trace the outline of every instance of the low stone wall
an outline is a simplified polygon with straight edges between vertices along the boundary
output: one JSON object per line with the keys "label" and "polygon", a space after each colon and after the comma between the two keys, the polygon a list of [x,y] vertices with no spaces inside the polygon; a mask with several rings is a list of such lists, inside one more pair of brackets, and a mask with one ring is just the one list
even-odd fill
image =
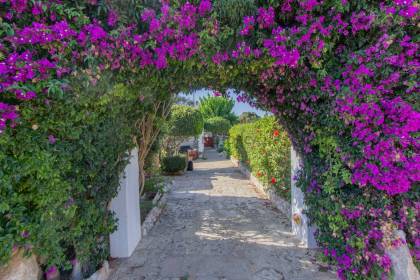
{"label": "low stone wall", "polygon": [[231,156],[231,160],[235,166],[236,167],[251,181],[253,185],[255,185],[258,190],[266,195],[268,198],[275,206],[278,209],[285,215],[289,217],[291,217],[292,214],[291,209],[291,204],[283,198],[276,194],[276,192],[272,189],[268,187],[263,185],[240,161],[232,157]]}
{"label": "low stone wall", "polygon": [[142,237],[146,236],[153,227],[161,214],[165,206],[167,199],[167,193],[171,190],[172,186],[172,181],[166,185],[164,189],[163,193],[158,193],[153,200],[153,204],[154,206],[150,212],[149,212],[144,221],[142,225]]}

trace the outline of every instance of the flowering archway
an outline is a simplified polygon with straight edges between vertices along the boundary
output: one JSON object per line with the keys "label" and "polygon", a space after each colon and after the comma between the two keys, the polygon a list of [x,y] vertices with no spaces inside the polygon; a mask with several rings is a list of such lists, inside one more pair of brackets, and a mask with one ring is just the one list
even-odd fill
{"label": "flowering archway", "polygon": [[[66,247],[74,247],[78,254],[90,257],[84,247],[88,243],[101,258],[105,253],[97,248],[92,238],[79,242],[82,235],[96,234],[99,229],[92,226],[71,227],[75,218],[89,220],[76,209],[88,209],[91,201],[109,200],[115,193],[115,187],[104,195],[88,188],[99,170],[111,168],[107,166],[132,144],[126,140],[133,133],[131,123],[141,114],[145,98],[153,103],[154,93],[173,93],[211,86],[220,90],[235,88],[246,93],[240,99],[272,112],[287,131],[304,164],[298,183],[306,196],[309,216],[318,229],[317,239],[327,258],[337,266],[340,277],[350,279],[377,279],[390,273],[390,260],[384,249],[398,243],[391,233],[396,229],[404,230],[415,260],[419,252],[418,210],[419,144],[416,138],[419,130],[418,95],[418,1],[319,1],[315,0],[245,1],[168,1],[38,1],[1,1],[0,84],[0,136],[3,170],[1,195],[7,202],[0,203],[1,229],[6,237],[2,243],[1,260],[7,260],[16,244],[32,244],[39,254],[48,256],[49,263],[63,265]],[[99,140],[108,141],[116,132],[121,138],[114,139],[112,156],[92,163],[81,154],[71,152],[80,138],[92,149]],[[27,214],[31,205],[50,210],[58,207],[60,214],[49,214],[40,219]],[[67,217],[40,231],[43,219],[60,215]],[[66,166],[66,158],[89,167],[92,172],[84,173],[73,166]],[[99,221],[107,210],[89,209]],[[57,232],[65,232],[70,226],[72,234],[62,238]],[[55,237],[48,247],[41,248],[51,235]],[[83,174],[83,182],[72,179],[78,174]],[[100,181],[115,181],[114,175]],[[42,162],[43,169],[33,167]],[[125,84],[125,90],[114,86]],[[28,200],[22,194],[35,196]],[[227,6],[236,12],[226,12]],[[92,136],[85,133],[92,128]]]}

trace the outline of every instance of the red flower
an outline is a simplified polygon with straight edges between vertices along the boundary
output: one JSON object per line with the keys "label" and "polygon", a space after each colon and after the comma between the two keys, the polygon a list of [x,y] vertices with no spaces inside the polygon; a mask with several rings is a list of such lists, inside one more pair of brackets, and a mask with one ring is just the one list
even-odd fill
{"label": "red flower", "polygon": [[272,177],[271,179],[271,183],[274,184],[277,182],[276,178]]}
{"label": "red flower", "polygon": [[275,136],[273,137],[278,137],[279,135],[279,131],[277,130],[275,130],[273,134]]}

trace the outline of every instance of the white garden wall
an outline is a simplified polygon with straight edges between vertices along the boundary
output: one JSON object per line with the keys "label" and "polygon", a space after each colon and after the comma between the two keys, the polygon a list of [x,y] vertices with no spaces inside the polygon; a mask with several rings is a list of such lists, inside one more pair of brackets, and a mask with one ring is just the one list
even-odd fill
{"label": "white garden wall", "polygon": [[111,210],[115,213],[118,220],[118,229],[110,235],[110,251],[111,257],[118,258],[128,257],[132,254],[141,238],[140,202],[139,189],[139,177],[138,154],[138,149],[133,149],[130,154],[130,158],[129,162],[120,178],[120,186],[118,194],[111,202]]}
{"label": "white garden wall", "polygon": [[291,151],[291,191],[291,199],[292,211],[291,215],[292,225],[292,230],[295,235],[300,239],[305,247],[312,248],[316,248],[317,246],[314,236],[315,227],[309,225],[309,220],[307,216],[303,213],[306,209],[304,194],[296,185],[295,176],[301,166],[301,160],[296,152],[292,146]]}

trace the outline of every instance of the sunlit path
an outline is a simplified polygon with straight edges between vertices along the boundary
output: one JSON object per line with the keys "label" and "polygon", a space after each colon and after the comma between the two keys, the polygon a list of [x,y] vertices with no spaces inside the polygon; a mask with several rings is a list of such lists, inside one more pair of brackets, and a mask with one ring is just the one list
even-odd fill
{"label": "sunlit path", "polygon": [[131,258],[119,261],[111,278],[113,280],[144,279],[275,279],[335,279],[334,273],[320,271],[318,266],[313,264],[314,258],[312,252],[297,246],[298,242],[290,233],[289,219],[277,212],[233,166],[230,161],[224,159],[214,152],[207,152],[208,159],[195,163],[195,171],[180,177],[175,177],[175,186],[169,197],[167,206],[160,220],[150,233],[142,240]]}

